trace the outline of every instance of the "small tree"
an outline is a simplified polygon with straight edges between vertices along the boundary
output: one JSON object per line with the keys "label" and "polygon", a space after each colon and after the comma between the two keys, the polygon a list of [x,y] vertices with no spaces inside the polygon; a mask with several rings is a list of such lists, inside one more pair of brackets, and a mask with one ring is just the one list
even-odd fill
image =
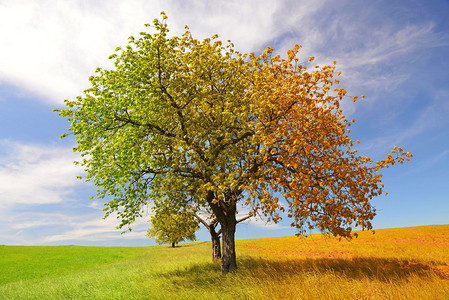
{"label": "small tree", "polygon": [[161,208],[163,209],[155,208],[155,215],[150,220],[152,227],[148,230],[147,235],[150,238],[154,238],[158,244],[171,244],[173,247],[180,242],[187,240],[193,241],[196,240],[195,232],[199,229],[199,225],[194,217],[193,213],[185,210],[181,211],[172,210],[166,207]]}
{"label": "small tree", "polygon": [[[60,111],[60,115],[68,118],[71,123],[69,130],[76,136],[77,146],[73,149],[85,157],[81,163],[87,171],[86,180],[98,185],[97,198],[111,197],[107,203],[106,216],[116,211],[121,221],[120,227],[126,226],[142,215],[144,206],[159,199],[172,199],[173,194],[180,194],[176,199],[188,199],[193,207],[204,207],[219,221],[222,237],[222,273],[236,269],[235,239],[237,203],[245,204],[252,214],[261,213],[276,222],[281,218],[279,212],[285,211],[299,234],[310,227],[336,235],[351,238],[353,227],[370,230],[375,211],[369,201],[383,192],[380,169],[409,159],[412,155],[395,146],[385,160],[376,161],[358,154],[353,142],[348,136],[352,121],[346,119],[339,105],[346,95],[346,90],[339,88],[334,66],[316,66],[310,72],[305,64],[300,63],[298,44],[287,52],[287,58],[283,59],[268,48],[260,56],[238,53],[231,42],[225,45],[215,37],[199,41],[193,38],[188,30],[180,37],[169,37],[164,14],[163,21],[156,20],[152,23],[157,33],[142,32],[140,39],[130,38],[130,44],[124,49],[118,48],[111,58],[116,60],[114,70],[97,70],[98,75],[90,78],[92,87],[74,101],[66,101],[68,108]],[[283,195],[283,206],[275,195]],[[186,198],[183,194],[194,195]]]}

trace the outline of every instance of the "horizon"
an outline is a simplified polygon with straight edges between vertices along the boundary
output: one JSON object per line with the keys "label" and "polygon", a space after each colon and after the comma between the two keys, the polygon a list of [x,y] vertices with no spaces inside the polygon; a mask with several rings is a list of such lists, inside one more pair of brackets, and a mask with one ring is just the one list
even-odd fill
{"label": "horizon", "polygon": [[[142,245],[117,246],[112,246],[82,245],[72,244],[50,245],[4,245],[0,244],[0,246],[6,246],[29,247],[62,247],[66,246],[87,247],[140,247],[167,246],[167,248],[171,248],[171,243],[167,243],[161,244],[153,243],[155,244],[140,246]],[[409,226],[405,227],[383,228],[374,228],[371,230],[355,230],[352,232],[359,232],[378,231],[383,230],[406,229],[411,229],[421,227],[449,226],[449,224],[433,224],[429,225]],[[293,235],[277,236],[270,237],[248,238],[235,238],[236,241],[254,240],[261,239],[281,238],[292,237],[296,237],[300,238],[302,237],[306,238],[313,235],[324,235],[327,233],[313,233],[309,234],[301,235],[297,236]],[[179,247],[183,245],[198,243],[205,243],[212,242],[209,240],[197,240],[193,241],[184,241],[179,243],[174,247]],[[355,237],[348,241],[350,241],[359,239]],[[330,237],[330,239],[337,239],[337,237]],[[344,240],[349,240],[347,239],[341,239]]]}

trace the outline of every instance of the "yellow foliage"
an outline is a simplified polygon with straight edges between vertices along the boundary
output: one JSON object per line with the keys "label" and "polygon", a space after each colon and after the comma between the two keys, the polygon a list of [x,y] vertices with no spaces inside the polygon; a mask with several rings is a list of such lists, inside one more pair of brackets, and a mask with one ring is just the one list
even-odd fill
{"label": "yellow foliage", "polygon": [[[346,95],[346,89],[336,87],[333,94],[329,94],[330,86],[340,83],[337,79],[333,79],[335,66],[315,66],[315,70],[309,74],[304,67],[293,66],[294,56],[300,50],[296,48],[288,51],[288,60],[283,60],[278,56],[271,58],[266,55],[254,57],[251,63],[254,73],[252,94],[255,100],[255,114],[261,116],[255,134],[264,146],[259,150],[261,166],[270,176],[261,179],[267,182],[266,188],[282,190],[288,204],[287,212],[294,220],[293,224],[301,233],[304,227],[317,227],[322,230],[327,230],[338,236],[350,237],[352,229],[343,227],[355,221],[362,229],[371,229],[370,220],[375,216],[375,209],[370,205],[369,200],[382,193],[381,175],[377,173],[383,168],[387,168],[397,162],[402,163],[410,157],[402,148],[395,147],[385,160],[376,162],[374,166],[368,166],[374,162],[368,157],[357,156],[357,149],[352,149],[354,142],[346,135],[350,133],[349,127],[354,120],[348,121],[340,108],[340,103]],[[261,206],[262,211],[269,216],[273,210],[273,206]],[[274,49],[268,48],[264,53],[271,53]],[[359,96],[353,96],[353,101],[357,100]],[[263,202],[268,203],[267,196]],[[309,62],[313,60],[311,55]]]}

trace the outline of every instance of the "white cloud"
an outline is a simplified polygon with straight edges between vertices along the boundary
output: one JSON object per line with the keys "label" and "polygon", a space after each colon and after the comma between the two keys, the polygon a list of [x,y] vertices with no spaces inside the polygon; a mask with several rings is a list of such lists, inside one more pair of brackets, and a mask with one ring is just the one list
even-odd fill
{"label": "white cloud", "polygon": [[114,50],[116,46],[126,43],[129,36],[143,30],[143,24],[150,22],[159,14],[159,7],[153,3],[113,1],[90,2],[84,1],[13,1],[0,2],[0,39],[2,43],[2,54],[0,60],[0,80],[61,104],[63,99],[70,98],[80,94],[89,84],[88,78],[98,66],[111,66],[107,58]]}
{"label": "white cloud", "polygon": [[143,218],[138,220],[132,225],[133,231],[123,235],[119,234],[122,230],[115,229],[119,225],[119,221],[114,214],[103,221],[102,204],[96,201],[90,201],[81,194],[80,184],[86,184],[75,177],[83,174],[83,168],[73,164],[73,160],[79,160],[79,155],[72,152],[70,148],[65,148],[26,144],[0,139],[0,239],[3,243],[20,245],[59,244],[83,244],[87,242],[108,244],[109,241],[144,239],[147,227],[148,211]]}
{"label": "white cloud", "polygon": [[[412,53],[417,49],[447,45],[447,37],[435,33],[434,24],[425,20],[418,24],[402,24],[392,17],[381,16],[383,23],[379,23],[379,14],[382,9],[381,5],[344,2],[336,4],[325,0],[317,1],[199,1],[182,2],[178,1],[120,1],[116,0],[95,2],[89,1],[21,1],[12,0],[0,2],[0,39],[2,43],[2,54],[0,58],[0,80],[57,103],[67,98],[72,99],[90,85],[88,78],[98,66],[113,67],[107,58],[114,50],[116,46],[125,45],[128,37],[144,30],[143,24],[152,22],[163,9],[167,12],[172,33],[179,34],[184,31],[184,25],[189,25],[195,37],[201,38],[218,33],[223,40],[231,39],[239,50],[246,51],[259,51],[269,43],[276,43],[281,54],[298,42],[304,45],[304,56],[315,55],[318,63],[327,63],[334,59],[339,60],[339,68],[344,71],[344,79],[353,86],[378,88],[393,87],[407,79],[407,69],[398,66],[393,59]],[[392,63],[391,72],[383,72],[380,66]]]}
{"label": "white cloud", "polygon": [[120,234],[124,230],[116,229],[119,222],[115,214],[103,220],[101,212],[91,212],[86,214],[68,213],[61,212],[53,213],[40,211],[42,212],[30,212],[14,213],[14,216],[6,215],[2,216],[0,223],[0,235],[2,243],[18,245],[38,245],[61,244],[86,244],[90,242],[98,244],[117,244],[117,240],[125,242],[138,239],[143,240],[147,239],[145,235],[148,228],[147,218],[140,218],[132,225],[133,231]]}
{"label": "white cloud", "polygon": [[84,173],[82,167],[73,164],[73,160],[79,160],[79,155],[72,152],[70,148],[63,148],[39,145],[32,145],[4,140],[0,140],[0,203],[0,239],[2,243],[20,245],[61,244],[86,244],[86,243],[110,245],[137,239],[145,240],[149,211],[145,213],[144,218],[139,219],[132,225],[133,231],[122,235],[117,228],[119,221],[114,214],[103,221],[102,203],[95,201],[89,201],[82,193],[81,184],[86,184],[75,177]]}
{"label": "white cloud", "polygon": [[230,39],[240,51],[246,52],[264,50],[260,48],[266,45],[266,43],[275,39],[286,32],[290,31],[293,24],[300,22],[307,16],[315,12],[323,5],[324,1],[315,1],[311,2],[293,1],[249,0],[251,1],[230,0],[232,1],[193,1],[189,2],[169,1],[171,8],[167,11],[173,13],[174,17],[169,17],[169,22],[175,21],[178,28],[182,28],[186,23],[192,31],[195,37],[202,38],[215,34],[219,34],[220,38],[224,40]]}
{"label": "white cloud", "polygon": [[96,213],[87,217],[79,216],[69,218],[69,222],[63,223],[70,228],[60,233],[46,236],[39,243],[45,244],[57,242],[84,241],[100,242],[104,241],[108,241],[116,239],[145,239],[146,230],[147,230],[149,226],[147,220],[144,218],[140,218],[135,221],[132,226],[133,230],[124,234],[120,234],[123,230],[115,229],[119,223],[114,214],[105,219],[101,219]]}
{"label": "white cloud", "polygon": [[262,229],[272,230],[287,229],[291,229],[291,227],[289,226],[282,225],[280,222],[276,223],[272,222],[268,222],[264,220],[260,217],[253,217],[248,221],[246,221],[246,223],[257,226],[258,227]]}
{"label": "white cloud", "polygon": [[447,37],[434,33],[434,25],[430,23],[425,23],[420,25],[407,25],[403,27],[397,27],[385,26],[378,29],[368,38],[361,40],[363,45],[347,52],[342,52],[336,55],[339,63],[339,69],[343,74],[343,82],[359,89],[368,89],[376,91],[382,90],[382,91],[394,89],[412,76],[416,70],[417,60],[413,55],[423,49],[436,47],[449,44]]}
{"label": "white cloud", "polygon": [[[255,226],[259,228],[260,229],[275,230],[284,229],[289,229],[292,227],[283,225],[282,221],[278,222],[279,223],[272,222],[268,222],[266,217],[262,216],[263,215],[256,214],[256,216],[252,216],[252,217],[242,222],[241,224],[250,224]],[[240,209],[238,211],[238,215],[236,216],[237,220],[244,217],[248,216],[250,211],[249,207],[245,206],[244,206],[242,202],[240,205]],[[282,212],[279,212],[280,216],[285,220],[290,221],[288,217],[287,219],[287,214]],[[286,206],[284,202],[286,202],[281,199],[279,204],[282,206]]]}
{"label": "white cloud", "polygon": [[81,167],[73,165],[73,161],[79,158],[76,154],[72,153],[71,148],[58,148],[34,145],[29,145],[3,140],[0,143],[1,151],[3,155],[0,158],[0,207],[9,207],[21,204],[39,204],[58,203],[64,201],[64,198],[69,195],[76,184],[81,182],[75,178],[77,175],[81,175],[83,171]]}
{"label": "white cloud", "polygon": [[[385,3],[377,2],[368,3],[364,2],[342,1],[337,2],[325,1],[314,2],[314,6],[308,7],[301,4],[285,5],[283,9],[281,30],[277,32],[280,45],[278,52],[282,55],[296,43],[303,45],[300,55],[306,61],[309,56],[316,56],[313,64],[324,65],[331,64],[332,60],[337,60],[337,70],[342,72],[340,79],[342,86],[347,89],[351,95],[355,95],[369,93],[374,94],[380,91],[393,90],[406,81],[425,65],[428,58],[429,50],[435,48],[449,45],[449,35],[445,32],[438,29],[434,21],[428,18],[422,18],[411,22],[404,6],[389,2],[389,12],[395,6],[402,12],[395,15],[383,15]],[[409,9],[415,13],[418,7],[413,7]],[[352,103],[346,106],[353,112]]]}
{"label": "white cloud", "polygon": [[158,18],[160,11],[165,10],[169,17],[169,25],[174,35],[184,32],[184,25],[189,25],[195,37],[202,38],[218,33],[223,40],[231,39],[241,51],[256,51],[266,43],[290,28],[290,22],[298,21],[305,15],[316,10],[323,2],[318,0],[317,4],[304,3],[295,5],[295,13],[289,15],[285,23],[284,14],[288,1],[193,1],[188,3],[176,1],[154,2],[140,1],[103,1],[99,2],[75,1],[39,1],[29,2],[12,0],[0,2],[0,39],[2,43],[2,54],[0,58],[0,82],[4,82],[56,103],[61,103],[63,99],[72,99],[90,85],[88,78],[98,66],[112,68],[112,63],[106,59],[117,46],[125,46],[130,35],[135,35],[144,30],[143,24],[152,22],[153,18]]}

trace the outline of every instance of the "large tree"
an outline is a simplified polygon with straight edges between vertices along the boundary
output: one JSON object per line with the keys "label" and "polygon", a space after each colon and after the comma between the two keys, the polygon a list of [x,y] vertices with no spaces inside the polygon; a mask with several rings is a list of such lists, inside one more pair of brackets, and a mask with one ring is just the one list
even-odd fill
{"label": "large tree", "polygon": [[161,20],[153,21],[153,33],[142,32],[139,38],[132,37],[125,49],[118,48],[111,58],[115,60],[115,70],[97,69],[97,75],[90,78],[92,87],[74,101],[66,101],[67,108],[59,111],[61,116],[68,118],[71,123],[69,130],[76,136],[77,146],[73,149],[85,157],[81,162],[87,173],[85,179],[94,183],[98,187],[97,198],[107,197],[106,217],[115,211],[121,220],[120,227],[127,226],[142,215],[142,208],[151,202],[163,199],[189,199],[191,205],[206,208],[220,224],[222,236],[222,272],[229,272],[237,267],[234,241],[238,204],[245,205],[252,214],[262,214],[275,222],[281,218],[280,212],[285,212],[300,234],[311,227],[330,232],[336,236],[351,237],[354,225],[369,230],[376,210],[369,204],[372,198],[382,193],[381,169],[412,156],[396,146],[385,160],[374,162],[368,157],[358,155],[349,136],[351,121],[346,119],[339,105],[347,92],[338,86],[334,66],[314,67],[310,72],[307,68],[311,61],[302,63],[298,56],[300,46],[296,45],[283,59],[268,48],[260,56],[235,52],[232,43],[223,44],[215,37],[201,41],[194,39],[188,29],[181,37],[169,37],[165,14]]}

